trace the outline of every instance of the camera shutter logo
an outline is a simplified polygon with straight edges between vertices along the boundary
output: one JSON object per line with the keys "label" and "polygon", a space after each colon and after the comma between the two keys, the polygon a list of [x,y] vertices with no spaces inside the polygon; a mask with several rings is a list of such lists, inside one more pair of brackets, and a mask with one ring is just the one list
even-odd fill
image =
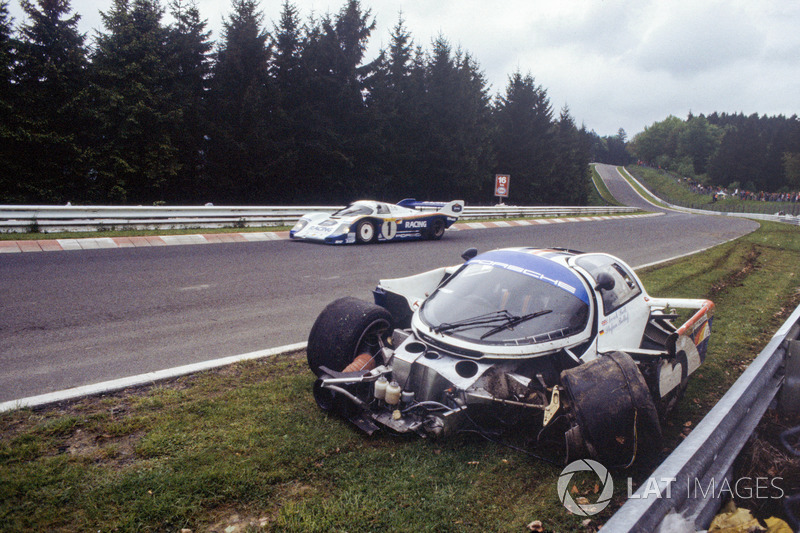
{"label": "camera shutter logo", "polygon": [[[588,459],[582,459],[570,463],[560,474],[557,485],[558,495],[565,508],[574,514],[581,516],[591,516],[600,512],[610,503],[613,493],[613,481],[607,469],[601,464],[596,461]],[[602,486],[598,500],[594,503],[578,503],[574,500],[570,491],[570,483],[575,473],[584,471],[593,471],[599,479]]]}

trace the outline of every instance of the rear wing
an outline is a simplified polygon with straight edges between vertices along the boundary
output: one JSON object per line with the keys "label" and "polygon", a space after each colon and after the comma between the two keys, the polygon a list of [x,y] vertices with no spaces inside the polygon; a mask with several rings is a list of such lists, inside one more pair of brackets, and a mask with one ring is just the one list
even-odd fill
{"label": "rear wing", "polygon": [[462,213],[466,203],[462,200],[456,200],[446,203],[440,202],[417,201],[412,198],[408,198],[398,202],[398,206],[425,211],[434,210],[453,217],[458,218]]}

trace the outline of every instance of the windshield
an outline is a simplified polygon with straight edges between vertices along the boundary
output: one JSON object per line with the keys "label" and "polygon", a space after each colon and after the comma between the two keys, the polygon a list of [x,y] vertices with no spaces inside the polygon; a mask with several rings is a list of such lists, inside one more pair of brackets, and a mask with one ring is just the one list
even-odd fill
{"label": "windshield", "polygon": [[[436,332],[477,343],[513,345],[542,343],[582,332],[587,324],[589,312],[588,303],[571,291],[564,288],[564,283],[528,270],[508,268],[508,264],[494,266],[483,261],[469,263],[425,301],[419,315],[423,322]],[[564,267],[569,277],[575,276]]]}
{"label": "windshield", "polygon": [[346,217],[362,215],[371,215],[374,211],[369,207],[362,204],[352,204],[334,213],[331,217]]}

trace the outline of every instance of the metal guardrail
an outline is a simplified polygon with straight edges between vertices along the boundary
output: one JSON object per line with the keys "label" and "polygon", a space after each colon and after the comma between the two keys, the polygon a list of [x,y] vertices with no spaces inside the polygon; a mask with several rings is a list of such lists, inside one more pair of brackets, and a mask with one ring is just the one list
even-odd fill
{"label": "metal guardrail", "polygon": [[[304,214],[315,212],[332,213],[343,206],[266,206],[258,207],[242,206],[156,207],[135,206],[24,206],[0,205],[0,232],[10,233],[36,231],[41,232],[74,231],[92,229],[159,229],[168,228],[233,227],[292,225]],[[635,212],[633,207],[568,207],[466,206],[461,219],[471,219],[601,215]]]}
{"label": "metal guardrail", "polygon": [[[729,390],[686,438],[612,517],[602,528],[602,532],[655,531],[673,515],[680,515],[680,519],[688,521],[698,530],[705,530],[720,507],[722,495],[729,495],[735,483],[732,479],[733,463],[783,384],[784,380],[784,367],[787,351],[796,350],[800,333],[800,305],[772,338],[772,339]],[[728,491],[720,490],[727,483]]]}
{"label": "metal guardrail", "polygon": [[689,208],[667,203],[666,205],[673,209],[695,214],[712,215],[728,216],[786,223],[796,225],[800,225],[800,217],[796,217],[791,215],[772,215],[757,213],[721,212],[723,211],[702,210],[694,208]]}

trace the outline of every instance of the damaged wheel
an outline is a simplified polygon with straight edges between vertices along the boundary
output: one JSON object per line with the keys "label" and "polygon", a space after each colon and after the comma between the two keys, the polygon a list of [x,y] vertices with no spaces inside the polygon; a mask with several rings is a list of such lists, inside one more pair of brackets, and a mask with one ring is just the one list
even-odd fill
{"label": "damaged wheel", "polygon": [[568,461],[580,456],[591,456],[598,459],[607,467],[621,467],[628,466],[637,460],[651,456],[661,449],[661,430],[658,413],[643,377],[633,359],[625,352],[611,352],[580,366],[562,372],[561,379],[568,395],[575,425],[567,432]]}
{"label": "damaged wheel", "polygon": [[[310,369],[318,376],[321,374],[320,367],[324,366],[334,371],[341,372],[362,354],[375,355],[382,345],[387,343],[393,328],[391,314],[385,308],[351,297],[345,297],[337,300],[328,305],[320,314],[316,320],[309,335],[307,350],[307,358]],[[370,357],[362,358],[364,363],[369,361]]]}

